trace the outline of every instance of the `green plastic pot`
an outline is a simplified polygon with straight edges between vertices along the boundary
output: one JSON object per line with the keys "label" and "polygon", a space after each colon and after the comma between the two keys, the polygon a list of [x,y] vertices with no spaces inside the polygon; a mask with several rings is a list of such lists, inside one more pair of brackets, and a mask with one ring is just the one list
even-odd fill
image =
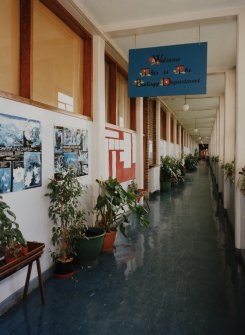
{"label": "green plastic pot", "polygon": [[101,252],[104,238],[105,232],[103,229],[95,227],[89,227],[85,238],[77,239],[74,244],[74,248],[76,256],[76,260],[77,260],[79,264],[86,266],[91,266],[95,264],[96,264],[97,260],[98,257]]}
{"label": "green plastic pot", "polygon": [[171,181],[161,181],[161,191],[166,192],[170,192],[171,190]]}

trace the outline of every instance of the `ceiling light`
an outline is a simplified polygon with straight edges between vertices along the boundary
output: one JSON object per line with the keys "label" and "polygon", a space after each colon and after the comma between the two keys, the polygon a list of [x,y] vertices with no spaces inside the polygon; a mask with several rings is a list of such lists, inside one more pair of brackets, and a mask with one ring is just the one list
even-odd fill
{"label": "ceiling light", "polygon": [[186,102],[186,95],[185,97],[185,102],[183,106],[182,107],[183,111],[188,111],[189,110],[189,106]]}
{"label": "ceiling light", "polygon": [[195,123],[194,132],[198,132],[198,128],[196,126],[196,120],[195,118]]}

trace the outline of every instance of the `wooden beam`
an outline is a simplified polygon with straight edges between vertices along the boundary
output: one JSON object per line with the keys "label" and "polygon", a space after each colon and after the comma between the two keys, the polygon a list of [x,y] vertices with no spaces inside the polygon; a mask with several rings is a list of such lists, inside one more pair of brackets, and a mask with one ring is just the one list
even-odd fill
{"label": "wooden beam", "polygon": [[30,98],[30,74],[31,55],[30,57],[31,51],[31,0],[20,0],[19,5],[20,3],[20,75],[19,79],[20,85],[19,92],[20,96],[26,98]]}

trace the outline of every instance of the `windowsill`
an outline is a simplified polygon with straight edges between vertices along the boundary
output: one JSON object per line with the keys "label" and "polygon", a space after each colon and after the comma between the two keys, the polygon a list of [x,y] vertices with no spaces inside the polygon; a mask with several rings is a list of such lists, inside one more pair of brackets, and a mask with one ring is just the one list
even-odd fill
{"label": "windowsill", "polygon": [[31,99],[24,98],[14,94],[5,92],[0,90],[0,97],[14,101],[30,105],[47,110],[48,110],[61,114],[67,115],[72,117],[81,118],[90,121],[92,121],[92,118],[87,116],[81,115],[83,114],[78,114],[64,111],[64,110],[42,103],[35,101]]}

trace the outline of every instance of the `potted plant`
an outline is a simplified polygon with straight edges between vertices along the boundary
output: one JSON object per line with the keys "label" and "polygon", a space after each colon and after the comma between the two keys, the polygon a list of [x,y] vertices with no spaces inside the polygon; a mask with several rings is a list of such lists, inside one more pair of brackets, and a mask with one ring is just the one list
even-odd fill
{"label": "potted plant", "polygon": [[109,177],[109,180],[96,180],[99,186],[99,192],[94,210],[96,215],[96,226],[104,229],[106,233],[102,250],[104,251],[108,251],[112,250],[116,235],[118,227],[125,236],[125,228],[124,223],[128,223],[128,214],[132,211],[136,213],[140,223],[146,227],[150,224],[146,217],[147,213],[146,209],[137,202],[134,194],[123,189],[122,185],[118,181],[116,178]]}
{"label": "potted plant", "polygon": [[239,172],[240,177],[238,181],[238,184],[240,188],[241,193],[245,196],[245,165]]}
{"label": "potted plant", "polygon": [[86,266],[91,266],[96,264],[98,256],[100,255],[102,248],[105,232],[103,228],[89,226],[84,230],[84,224],[82,220],[80,220],[74,225],[70,227],[69,232],[69,239],[76,259],[81,265]]}
{"label": "potted plant", "polygon": [[0,196],[0,254],[4,255],[7,262],[13,261],[14,260],[22,255],[27,252],[27,243],[21,232],[19,228],[19,224],[15,221],[17,216],[11,211],[9,206],[3,200],[4,197]]}
{"label": "potted plant", "polygon": [[177,182],[177,180],[178,180],[175,172],[174,171],[176,163],[175,163],[173,158],[167,155],[166,157],[161,156],[160,173],[160,186],[161,190],[165,192],[169,192],[171,189],[171,184]]}
{"label": "potted plant", "polygon": [[234,184],[235,180],[235,162],[233,161],[229,162],[228,162],[222,165],[222,167],[223,167],[226,178],[227,179],[229,179],[230,183],[233,184]]}
{"label": "potted plant", "polygon": [[189,154],[185,156],[185,165],[186,171],[187,171],[191,172],[196,170],[197,168],[198,160],[199,159],[191,154]]}
{"label": "potted plant", "polygon": [[50,203],[48,211],[49,218],[53,221],[52,236],[51,240],[54,248],[51,252],[51,255],[56,265],[56,274],[62,277],[63,275],[67,276],[73,274],[72,265],[73,257],[71,256],[73,251],[69,234],[70,229],[75,225],[81,223],[79,227],[80,229],[80,235],[85,235],[87,227],[84,223],[84,214],[82,210],[78,209],[80,202],[80,196],[84,193],[85,187],[81,185],[76,177],[76,174],[74,170],[70,168],[63,173],[61,178],[51,178],[47,186],[50,191],[44,195],[50,197]]}

